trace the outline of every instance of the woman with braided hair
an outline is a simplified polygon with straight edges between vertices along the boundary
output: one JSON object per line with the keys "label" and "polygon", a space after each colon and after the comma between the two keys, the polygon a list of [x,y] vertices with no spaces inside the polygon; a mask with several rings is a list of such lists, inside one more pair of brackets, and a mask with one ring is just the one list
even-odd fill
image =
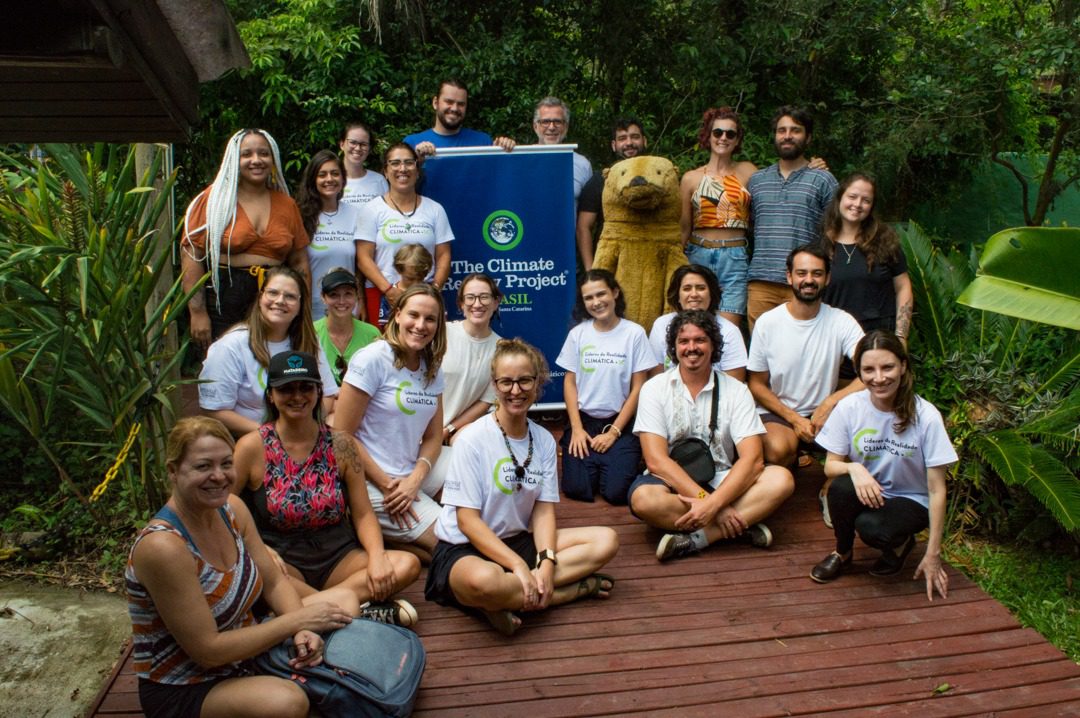
{"label": "woman with braided hair", "polygon": [[193,296],[188,305],[192,340],[204,349],[229,328],[246,317],[262,284],[265,268],[286,263],[302,276],[310,291],[309,265],[305,249],[310,240],[297,207],[289,195],[282,171],[278,146],[270,134],[258,129],[245,129],[234,134],[228,142],[220,168],[212,184],[197,196],[186,209],[182,245],[183,288],[189,292],[204,274],[211,273],[206,288]]}

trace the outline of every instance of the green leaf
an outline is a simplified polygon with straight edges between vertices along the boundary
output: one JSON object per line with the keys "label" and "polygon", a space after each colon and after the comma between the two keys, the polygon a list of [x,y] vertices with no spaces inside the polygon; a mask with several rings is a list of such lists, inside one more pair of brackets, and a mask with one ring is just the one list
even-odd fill
{"label": "green leaf", "polygon": [[1080,331],[1080,228],[1028,228],[1003,230],[989,239],[980,261],[978,275],[957,300],[967,306]]}

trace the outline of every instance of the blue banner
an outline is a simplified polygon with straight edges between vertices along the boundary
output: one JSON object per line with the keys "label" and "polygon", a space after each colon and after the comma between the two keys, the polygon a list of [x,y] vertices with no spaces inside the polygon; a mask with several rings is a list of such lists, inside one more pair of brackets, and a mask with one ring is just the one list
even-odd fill
{"label": "blue banner", "polygon": [[451,319],[461,319],[455,298],[462,279],[472,272],[484,272],[497,282],[504,295],[493,329],[504,338],[520,337],[540,348],[547,359],[553,375],[540,400],[544,404],[563,404],[563,372],[554,362],[569,330],[575,290],[575,213],[572,176],[572,154],[570,148],[540,152],[531,147],[520,147],[511,153],[495,148],[484,148],[475,152],[443,150],[425,162],[423,192],[444,206],[456,239],[451,245],[452,269],[443,295]]}

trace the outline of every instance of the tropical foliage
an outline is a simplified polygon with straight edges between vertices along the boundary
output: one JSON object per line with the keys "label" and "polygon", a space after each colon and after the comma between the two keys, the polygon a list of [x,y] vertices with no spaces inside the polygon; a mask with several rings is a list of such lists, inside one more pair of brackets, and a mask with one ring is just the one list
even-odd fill
{"label": "tropical foliage", "polygon": [[1018,228],[995,233],[988,241],[980,258],[978,275],[959,297],[959,302],[964,305],[1080,331],[1080,228]]}
{"label": "tropical foliage", "polygon": [[[63,145],[47,145],[48,161],[31,162],[20,156],[0,152],[0,374],[0,411],[23,431],[23,440],[48,461],[60,485],[52,485],[63,503],[76,500],[103,527],[139,519],[163,503],[163,437],[171,422],[173,397],[169,396],[179,379],[175,319],[186,303],[178,282],[160,288],[158,279],[169,262],[170,227],[159,229],[173,178],[167,178],[159,193],[151,191],[160,169],[160,151],[141,178],[135,175],[135,153],[126,147],[98,146],[83,155]],[[56,502],[40,484],[27,493]],[[96,501],[103,491],[108,500]]]}
{"label": "tropical foliage", "polygon": [[[1080,334],[995,313],[970,309],[957,303],[958,296],[975,277],[977,256],[937,250],[916,224],[901,229],[918,310],[911,342],[919,376],[920,393],[943,409],[961,460],[952,492],[952,504],[962,526],[980,526],[1009,536],[1025,532],[1038,539],[1054,531],[1053,523],[1046,521],[1046,510],[1066,531],[1076,532],[1080,524]],[[1045,511],[1030,502],[1028,495],[1038,500]]]}
{"label": "tropical foliage", "polygon": [[[431,125],[431,97],[440,78],[456,75],[470,85],[469,125],[532,143],[531,115],[534,102],[551,93],[567,101],[573,113],[569,136],[597,166],[608,163],[611,119],[628,113],[642,118],[653,149],[685,168],[703,160],[694,140],[701,112],[711,104],[736,106],[750,125],[742,154],[760,165],[774,160],[768,121],[777,106],[794,103],[812,106],[819,119],[811,146],[840,176],[856,169],[876,173],[890,217],[908,217],[910,207],[929,198],[947,199],[972,171],[994,157],[1016,177],[1014,205],[1023,207],[1026,224],[1043,225],[1056,198],[1080,177],[1080,42],[1075,31],[1079,0],[962,0],[958,2],[790,0],[782,3],[698,0],[453,0],[227,0],[253,62],[253,68],[208,85],[203,97],[204,122],[182,162],[190,169],[183,186],[188,196],[210,178],[226,138],[240,126],[262,125],[276,136],[288,158],[291,177],[314,151],[331,146],[341,122],[359,116],[387,141]],[[1034,170],[1017,157],[1046,156]]]}

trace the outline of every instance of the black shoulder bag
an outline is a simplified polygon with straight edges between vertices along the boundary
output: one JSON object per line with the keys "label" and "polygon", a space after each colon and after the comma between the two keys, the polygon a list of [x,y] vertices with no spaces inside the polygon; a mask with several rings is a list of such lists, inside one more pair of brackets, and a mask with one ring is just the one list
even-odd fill
{"label": "black shoulder bag", "polygon": [[719,384],[719,378],[714,371],[714,391],[711,404],[709,443],[695,437],[685,437],[674,442],[669,449],[669,455],[699,486],[706,487],[713,480],[715,473],[715,464],[711,451],[710,444],[717,427]]}

